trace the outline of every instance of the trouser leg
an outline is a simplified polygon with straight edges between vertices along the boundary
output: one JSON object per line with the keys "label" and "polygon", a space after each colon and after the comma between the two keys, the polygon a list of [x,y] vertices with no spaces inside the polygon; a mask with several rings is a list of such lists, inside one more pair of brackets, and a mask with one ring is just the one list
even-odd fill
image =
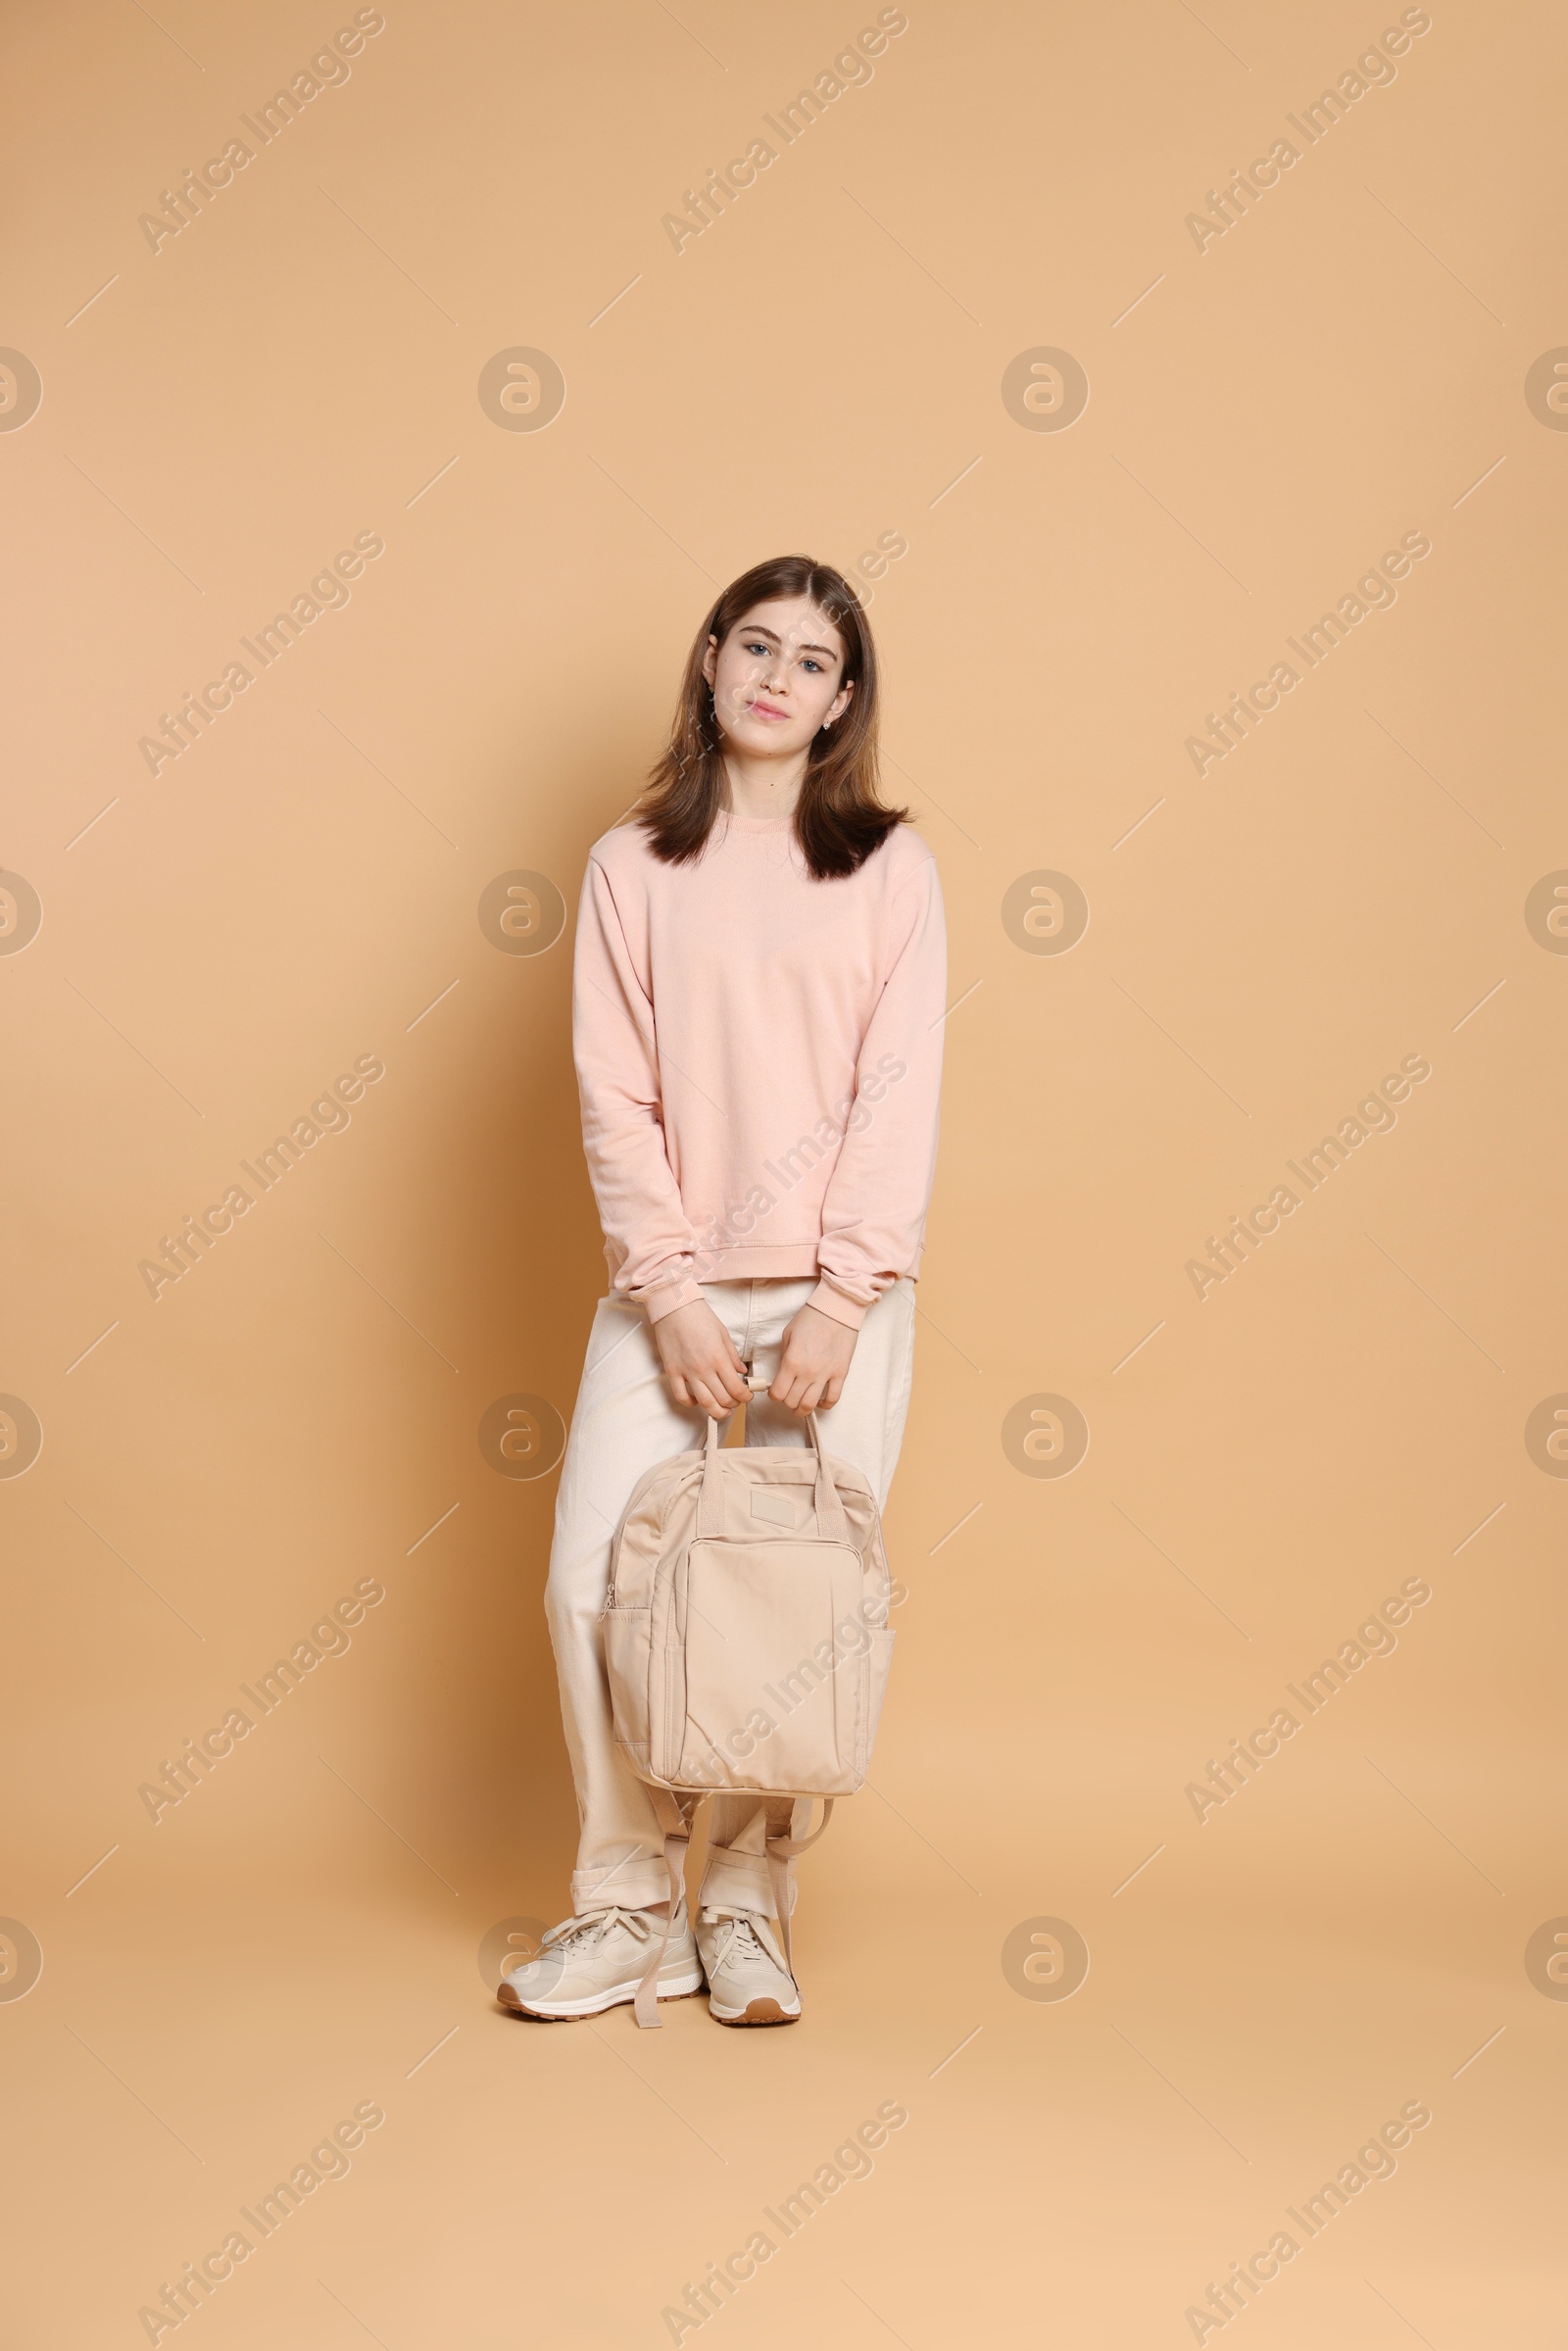
{"label": "trouser leg", "polygon": [[[615,1743],[600,1616],[608,1586],[612,1537],[636,1483],[653,1466],[704,1442],[706,1415],[673,1405],[650,1325],[639,1308],[606,1298],[596,1311],[561,1478],[545,1607],[557,1665],[564,1725],[579,1813],[580,1837],[570,1895],[575,1912],[612,1902],[639,1908],[664,1900],[669,1890],[661,1831],[648,1790]],[[711,1285],[709,1300],[733,1329],[737,1306],[743,1319],[750,1284]]]}

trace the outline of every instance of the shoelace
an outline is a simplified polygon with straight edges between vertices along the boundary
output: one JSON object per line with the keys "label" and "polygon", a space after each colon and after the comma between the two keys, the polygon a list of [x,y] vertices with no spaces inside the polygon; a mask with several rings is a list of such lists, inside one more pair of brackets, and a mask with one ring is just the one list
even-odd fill
{"label": "shoelace", "polygon": [[716,1925],[727,1919],[731,1922],[729,1934],[718,1946],[711,1962],[711,1972],[716,1975],[732,1952],[742,1965],[765,1961],[787,1975],[782,1956],[772,1945],[772,1938],[754,1913],[705,1907],[702,1915],[705,1924]]}
{"label": "shoelace", "polygon": [[580,1941],[600,1939],[619,1925],[624,1925],[637,1940],[650,1940],[656,1927],[662,1929],[662,1920],[655,1921],[642,1911],[612,1906],[604,1910],[574,1916],[545,1934],[532,1963],[536,1964],[548,1955],[566,1954],[569,1945]]}

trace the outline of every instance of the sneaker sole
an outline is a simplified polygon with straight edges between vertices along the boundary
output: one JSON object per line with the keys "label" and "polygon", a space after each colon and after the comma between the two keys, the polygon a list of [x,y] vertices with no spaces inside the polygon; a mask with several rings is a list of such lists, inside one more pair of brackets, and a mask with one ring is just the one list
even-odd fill
{"label": "sneaker sole", "polygon": [[794,2024],[800,2020],[801,2011],[788,2012],[772,1997],[761,1997],[751,2001],[742,2013],[724,2014],[710,2000],[710,2011],[716,2022],[729,2027],[757,2027]]}
{"label": "sneaker sole", "polygon": [[[511,2014],[529,2017],[537,2021],[581,2021],[635,2000],[638,1979],[583,1999],[556,2004],[530,2004],[522,2000],[510,1984],[503,1983],[497,1989],[498,2002]],[[699,1969],[659,1983],[658,1997],[661,2001],[694,1996],[705,1988],[705,1979]]]}

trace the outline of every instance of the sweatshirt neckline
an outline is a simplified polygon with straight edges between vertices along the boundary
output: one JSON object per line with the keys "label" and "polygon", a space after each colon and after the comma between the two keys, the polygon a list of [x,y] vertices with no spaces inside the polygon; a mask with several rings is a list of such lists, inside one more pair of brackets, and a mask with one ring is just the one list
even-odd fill
{"label": "sweatshirt neckline", "polygon": [[794,825],[794,815],[759,817],[743,815],[734,811],[724,811],[728,828],[749,831],[764,831],[777,830]]}

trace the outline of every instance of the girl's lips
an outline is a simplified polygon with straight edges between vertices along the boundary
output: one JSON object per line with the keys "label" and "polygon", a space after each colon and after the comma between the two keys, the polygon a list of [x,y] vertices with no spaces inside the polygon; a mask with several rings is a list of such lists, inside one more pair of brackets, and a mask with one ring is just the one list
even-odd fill
{"label": "girl's lips", "polygon": [[752,715],[774,720],[780,720],[786,717],[787,713],[772,706],[759,700],[754,702],[750,707]]}

